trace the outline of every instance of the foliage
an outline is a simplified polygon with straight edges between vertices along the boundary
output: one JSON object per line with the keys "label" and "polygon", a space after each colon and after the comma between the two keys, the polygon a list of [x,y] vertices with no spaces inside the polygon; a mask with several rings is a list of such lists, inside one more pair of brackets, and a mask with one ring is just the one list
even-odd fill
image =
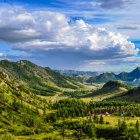
{"label": "foliage", "polygon": [[[17,82],[18,78],[15,80],[4,72],[1,72],[0,75],[0,140],[4,140],[23,139],[114,139],[119,140],[128,139],[132,139],[137,140],[140,136],[140,129],[139,125],[138,116],[140,116],[140,106],[138,103],[122,101],[105,101],[95,102],[92,100],[89,102],[85,102],[79,99],[74,99],[70,98],[57,101],[56,102],[48,101],[41,96],[37,96],[34,92],[35,90],[30,85],[32,82],[28,84],[23,76],[20,78],[23,78],[24,82]],[[82,93],[86,94],[87,91],[79,90],[80,91],[66,92],[76,96]],[[27,63],[34,69],[35,66],[25,61],[26,65],[21,61],[19,65],[22,67],[26,67]],[[112,117],[104,117],[105,112],[108,112]],[[13,67],[6,61],[5,65],[8,67]],[[57,81],[53,81],[53,74],[51,76],[53,83],[57,83]],[[16,62],[12,64],[18,67]],[[120,119],[117,124],[117,118],[121,118]],[[42,76],[42,83],[43,85],[44,80]],[[45,71],[41,67],[42,72]],[[14,75],[18,77],[18,73]],[[43,91],[44,86],[40,91]],[[26,69],[23,70],[28,73]],[[31,74],[33,71],[28,72]],[[114,120],[112,121],[113,116],[114,116]],[[129,118],[133,119],[128,121]],[[51,75],[48,71],[49,74],[47,76]],[[37,85],[36,82],[35,80],[35,85]],[[60,78],[58,74],[58,79]],[[123,114],[123,117],[120,115]],[[38,73],[36,78],[38,77]],[[31,77],[31,81],[33,80]],[[107,86],[111,86],[110,84]],[[10,68],[9,71],[10,74]]]}
{"label": "foliage", "polygon": [[32,93],[43,95],[54,95],[56,91],[61,91],[61,88],[68,88],[77,89],[82,87],[84,86],[73,78],[68,76],[63,76],[56,72],[55,72],[49,68],[45,68],[38,66],[34,64],[29,61],[24,60],[17,62],[11,62],[6,60],[2,60],[1,62],[0,60],[0,71],[4,72],[9,75],[9,76],[23,85],[29,88]]}

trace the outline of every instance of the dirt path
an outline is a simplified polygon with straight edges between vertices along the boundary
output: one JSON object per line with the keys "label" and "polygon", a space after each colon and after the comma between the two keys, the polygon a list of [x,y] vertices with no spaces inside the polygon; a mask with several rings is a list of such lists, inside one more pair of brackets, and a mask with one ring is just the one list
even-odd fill
{"label": "dirt path", "polygon": [[60,92],[54,96],[52,100],[53,102],[57,100],[58,96],[59,96],[63,93]]}

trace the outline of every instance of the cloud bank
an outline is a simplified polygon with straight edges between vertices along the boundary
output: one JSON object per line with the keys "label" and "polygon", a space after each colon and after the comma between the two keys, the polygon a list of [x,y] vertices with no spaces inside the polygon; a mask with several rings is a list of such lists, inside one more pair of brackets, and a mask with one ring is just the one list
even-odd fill
{"label": "cloud bank", "polygon": [[15,6],[16,7],[9,7],[9,10],[2,8],[0,10],[0,40],[11,44],[14,46],[13,49],[18,50],[25,51],[25,52],[38,50],[42,51],[57,50],[62,50],[66,52],[70,52],[79,53],[83,55],[88,59],[94,59],[94,60],[98,59],[119,58],[134,56],[136,56],[139,50],[135,48],[134,44],[129,41],[127,41],[127,37],[122,35],[119,33],[111,32],[103,28],[99,28],[92,25],[86,23],[82,20],[71,21],[69,18],[62,14],[53,12],[46,11],[42,11],[28,12],[24,8]]}

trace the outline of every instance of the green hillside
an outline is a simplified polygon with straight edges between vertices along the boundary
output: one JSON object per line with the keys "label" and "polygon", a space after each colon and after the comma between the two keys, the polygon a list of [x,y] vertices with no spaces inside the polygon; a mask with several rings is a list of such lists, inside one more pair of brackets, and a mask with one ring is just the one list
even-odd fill
{"label": "green hillside", "polygon": [[86,81],[89,83],[93,83],[91,82],[96,83],[105,83],[111,80],[116,80],[116,75],[113,73],[102,73],[104,74],[99,74],[101,75],[95,77],[91,77]]}
{"label": "green hillside", "polygon": [[18,138],[19,135],[30,135],[36,133],[41,133],[50,131],[51,127],[49,124],[46,128],[47,123],[46,125],[43,118],[43,112],[44,108],[46,111],[46,106],[48,109],[48,103],[40,98],[33,94],[27,89],[22,85],[20,85],[3,72],[0,72],[0,139],[3,140],[9,140],[14,139],[13,137],[15,134]]}
{"label": "green hillside", "polygon": [[63,76],[47,67],[48,68],[45,68],[38,66],[34,64],[29,61],[24,60],[17,62],[11,62],[6,60],[2,60],[1,62],[0,60],[0,71],[4,72],[10,76],[11,78],[15,79],[18,83],[22,83],[23,84],[30,89],[30,91],[36,94],[45,95],[54,95],[55,93],[60,91],[65,88],[76,89],[83,87],[83,85],[79,82],[74,79],[74,78],[66,76]]}
{"label": "green hillside", "polygon": [[132,89],[132,87],[126,84],[121,82],[122,81],[111,81],[107,82],[101,89],[96,90],[92,93],[85,96],[83,97],[92,97],[101,99],[101,100],[116,96],[117,95],[119,95],[131,89]]}
{"label": "green hillside", "polygon": [[137,88],[132,89],[125,93],[121,95],[117,96],[113,98],[111,98],[111,100],[115,100],[128,101],[133,101],[140,102],[140,87],[135,87]]}

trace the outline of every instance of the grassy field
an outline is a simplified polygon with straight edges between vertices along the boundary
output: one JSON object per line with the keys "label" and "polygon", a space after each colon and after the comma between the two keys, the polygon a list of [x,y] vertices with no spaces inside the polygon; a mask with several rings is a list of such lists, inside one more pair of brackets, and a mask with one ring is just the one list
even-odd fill
{"label": "grassy field", "polygon": [[[118,120],[120,119],[121,121],[125,120],[126,121],[128,126],[132,128],[134,128],[137,120],[139,120],[140,122],[140,117],[129,117],[113,116],[109,116],[111,117],[104,116],[104,120],[105,124],[95,124],[97,128],[116,128],[118,125]],[[18,140],[23,140],[21,139],[27,140],[31,139],[34,140],[51,139],[62,140],[63,138],[61,132],[62,134],[61,129],[57,130],[54,130],[54,128],[52,128],[52,131],[47,133],[42,133],[37,135],[37,134],[26,136],[11,136],[13,139]],[[73,136],[73,133],[75,133],[75,130],[71,130],[67,129],[65,131],[65,138],[63,139],[68,140],[76,140],[77,138]],[[87,120],[87,117],[75,117],[77,118],[67,119],[64,121],[70,121],[74,122],[79,121]],[[64,123],[63,122],[63,120],[59,120],[55,123],[60,124]],[[86,139],[88,140],[92,140],[88,137],[83,137],[85,138],[81,138],[82,140]],[[104,138],[100,138],[100,140],[105,140]],[[110,124],[106,124],[107,121]],[[49,127],[51,128],[51,126],[46,126]]]}

